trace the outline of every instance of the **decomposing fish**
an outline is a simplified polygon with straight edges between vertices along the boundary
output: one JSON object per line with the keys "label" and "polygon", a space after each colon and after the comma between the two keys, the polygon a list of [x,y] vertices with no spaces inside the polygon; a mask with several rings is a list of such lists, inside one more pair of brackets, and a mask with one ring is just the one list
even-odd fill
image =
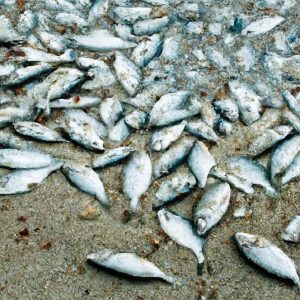
{"label": "decomposing fish", "polygon": [[49,166],[42,168],[35,169],[19,170],[16,171],[3,176],[0,179],[0,195],[7,195],[24,193],[29,192],[42,182],[46,178],[53,172],[57,170],[61,167],[63,163],[58,161],[53,160],[53,161]]}
{"label": "decomposing fish", "polygon": [[87,21],[84,19],[75,14],[71,13],[67,13],[61,12],[63,13],[58,13],[55,17],[55,21],[59,24],[67,27],[76,28],[80,28],[87,27],[88,25]]}
{"label": "decomposing fish", "polygon": [[186,124],[185,129],[189,132],[197,137],[199,137],[215,143],[217,142],[218,138],[218,137],[212,128],[209,126],[204,122],[200,120],[195,120],[197,121],[191,121]]}
{"label": "decomposing fish", "polygon": [[108,136],[111,141],[120,143],[126,140],[130,134],[131,133],[131,129],[127,124],[125,121],[125,118],[122,118],[112,127],[109,129],[109,133]]}
{"label": "decomposing fish", "polygon": [[19,33],[23,34],[24,35],[28,35],[36,26],[38,22],[38,18],[36,13],[30,10],[26,10],[25,12],[20,15],[17,26]]}
{"label": "decomposing fish", "polygon": [[285,125],[280,125],[282,126],[278,126],[273,129],[268,129],[265,131],[255,140],[253,142],[250,146],[249,149],[250,154],[254,156],[260,155],[262,153],[266,150],[270,148],[280,141],[286,138],[291,132],[293,128],[291,126]]}
{"label": "decomposing fish", "polygon": [[114,19],[121,22],[125,24],[131,24],[131,25],[138,21],[146,19],[148,19],[150,16],[152,9],[151,7],[115,7],[111,12]]}
{"label": "decomposing fish", "polygon": [[267,271],[268,272],[282,278],[291,280],[300,288],[300,283],[296,267],[293,261],[280,249],[274,245],[266,239],[258,235],[249,234],[247,233],[239,232],[234,235],[234,238],[241,252],[251,261]]}
{"label": "decomposing fish", "polygon": [[35,116],[34,112],[29,108],[28,107],[24,108],[12,107],[8,107],[0,109],[0,128],[2,128],[14,122],[25,120],[29,120],[34,116]]}
{"label": "decomposing fish", "polygon": [[23,150],[32,149],[34,148],[32,144],[32,142],[30,142],[23,140],[17,136],[14,135],[8,132],[5,132],[1,131],[0,134],[0,145],[1,145],[7,148]]}
{"label": "decomposing fish", "polygon": [[123,146],[125,147],[121,147],[109,150],[106,150],[104,154],[101,154],[96,157],[93,161],[92,166],[94,168],[98,168],[105,167],[112,164],[116,163],[124,159],[130,155],[134,150],[133,148],[128,146]]}
{"label": "decomposing fish", "polygon": [[196,178],[198,182],[199,187],[203,188],[205,187],[208,175],[212,167],[216,165],[216,163],[213,157],[210,153],[205,144],[199,141],[197,141],[194,145],[188,159],[189,166]]}
{"label": "decomposing fish", "polygon": [[178,166],[189,154],[193,146],[195,141],[193,138],[189,137],[183,137],[180,139],[165,152],[164,152],[155,164],[154,167],[154,176],[157,178],[161,177],[161,176],[169,174],[171,170]]}
{"label": "decomposing fish", "polygon": [[156,195],[156,200],[155,207],[158,207],[169,203],[179,197],[187,194],[194,188],[196,184],[196,180],[194,176],[189,172],[185,172],[181,173],[181,172],[174,176],[170,179],[162,182],[155,195]]}
{"label": "decomposing fish", "polygon": [[291,112],[289,111],[285,111],[284,113],[284,117],[291,126],[293,126],[296,131],[300,134],[300,118],[299,118]]}
{"label": "decomposing fish", "polygon": [[290,222],[281,235],[282,239],[286,240],[285,241],[297,243],[300,241],[300,215],[296,215]]}
{"label": "decomposing fish", "polygon": [[133,28],[134,34],[139,35],[151,35],[159,32],[169,24],[170,20],[168,16],[164,16],[164,17],[153,19],[143,20],[136,22],[133,26]]}
{"label": "decomposing fish", "polygon": [[35,122],[24,121],[22,122],[18,122],[14,123],[14,127],[17,132],[22,135],[31,137],[35,139],[47,142],[65,142],[66,140],[60,136],[60,134],[54,130]]}
{"label": "decomposing fish", "polygon": [[6,16],[2,15],[0,17],[0,43],[15,44],[21,43],[25,42],[25,38],[20,35],[14,28],[11,22]]}
{"label": "decomposing fish", "polygon": [[0,166],[17,169],[30,169],[41,168],[49,166],[53,161],[52,157],[49,155],[34,151],[11,149],[0,149]]}
{"label": "decomposing fish", "polygon": [[300,118],[300,102],[288,91],[286,91],[283,93],[283,97],[285,101],[286,101],[289,108],[292,112],[293,113],[299,118]]}
{"label": "decomposing fish", "polygon": [[283,174],[282,178],[281,179],[281,185],[284,185],[300,176],[300,151],[292,162],[287,168]]}
{"label": "decomposing fish", "polygon": [[110,206],[111,203],[105,192],[103,184],[101,180],[95,171],[91,168],[85,165],[80,164],[75,162],[65,162],[62,167],[62,171],[71,182],[82,191],[90,195],[95,196],[98,201],[105,206]]}
{"label": "decomposing fish", "polygon": [[154,264],[149,261],[139,257],[135,253],[130,253],[120,252],[118,253],[108,249],[101,249],[95,253],[87,256],[88,261],[92,262],[98,266],[113,270],[123,274],[129,275],[134,277],[149,278],[159,278],[171,283],[175,283],[175,278],[171,276],[165,274],[157,268]]}
{"label": "decomposing fish", "polygon": [[239,110],[237,104],[231,99],[221,99],[223,100],[216,101],[215,100],[213,104],[217,112],[219,112],[221,115],[222,116],[228,119],[229,121],[234,122],[238,120],[239,116]]}
{"label": "decomposing fish", "polygon": [[70,45],[69,41],[57,34],[50,33],[46,31],[40,31],[38,34],[39,39],[45,47],[51,51],[52,51],[57,54],[62,54],[67,50]]}
{"label": "decomposing fish", "polygon": [[228,209],[230,197],[230,187],[228,183],[224,182],[210,184],[206,187],[202,196],[195,209],[194,214],[194,221],[196,228],[197,234],[201,236],[206,234],[211,228],[219,222]]}
{"label": "decomposing fish", "polygon": [[129,199],[129,209],[133,212],[137,212],[140,206],[139,202],[139,198],[147,191],[151,183],[152,171],[152,166],[151,161],[147,153],[139,151],[141,152],[136,152],[132,153],[130,158],[127,162],[124,168],[123,173],[124,178],[123,181],[123,190],[125,194]]}
{"label": "decomposing fish", "polygon": [[140,110],[135,110],[125,116],[124,121],[125,119],[126,124],[135,129],[140,129],[144,127],[147,121],[148,114]]}
{"label": "decomposing fish", "polygon": [[89,107],[94,106],[100,103],[101,101],[99,97],[91,96],[77,95],[70,98],[64,99],[57,99],[53,101],[51,101],[50,106],[50,108],[85,108]]}
{"label": "decomposing fish", "polygon": [[151,140],[151,149],[155,150],[156,151],[161,151],[165,150],[174,142],[180,137],[187,123],[187,121],[182,121],[182,122],[176,125],[171,126],[156,130],[153,134]]}
{"label": "decomposing fish", "polygon": [[99,110],[101,119],[105,125],[109,128],[115,125],[116,122],[120,119],[123,114],[123,109],[120,101],[114,98],[108,98],[100,104],[100,106]]}
{"label": "decomposing fish", "polygon": [[197,234],[193,227],[193,223],[189,220],[182,217],[164,208],[159,210],[157,214],[159,219],[160,224],[164,232],[174,241],[180,245],[187,248],[192,250],[195,254],[197,258],[200,265],[202,265],[204,261],[203,249],[205,244],[205,240],[197,235]]}

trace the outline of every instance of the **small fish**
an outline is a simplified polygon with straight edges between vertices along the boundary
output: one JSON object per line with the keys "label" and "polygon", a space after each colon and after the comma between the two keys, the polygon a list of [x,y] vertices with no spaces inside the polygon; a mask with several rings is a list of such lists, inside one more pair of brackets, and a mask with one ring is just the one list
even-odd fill
{"label": "small fish", "polygon": [[123,146],[125,147],[121,147],[110,150],[106,150],[104,154],[101,154],[96,157],[93,161],[92,166],[94,168],[100,168],[117,163],[129,156],[134,150],[133,148],[128,146]]}
{"label": "small fish", "polygon": [[232,131],[233,128],[232,123],[222,118],[219,118],[217,121],[216,126],[218,131],[222,134],[226,135],[230,135]]}
{"label": "small fish", "polygon": [[168,61],[176,61],[180,54],[180,47],[181,41],[179,37],[175,36],[176,37],[168,37],[164,40],[163,44],[162,53],[161,52],[160,58],[164,59]]}
{"label": "small fish", "polygon": [[169,283],[174,283],[175,279],[171,276],[166,275],[161,271],[152,263],[147,260],[140,258],[136,254],[132,253],[117,253],[112,250],[106,249],[102,249],[97,252],[93,254],[87,256],[88,261],[90,261],[99,266],[114,270],[120,273],[128,275],[135,277],[148,278],[159,278],[164,280]]}
{"label": "small fish", "polygon": [[0,128],[6,127],[8,125],[14,122],[31,119],[33,115],[33,112],[28,108],[27,108],[7,107],[6,108],[0,109]]}
{"label": "small fish", "polygon": [[197,179],[199,187],[203,188],[205,187],[208,175],[212,167],[213,167],[217,164],[216,163],[213,157],[210,153],[205,144],[199,141],[197,141],[194,145],[188,159],[189,166]]}
{"label": "small fish", "polygon": [[231,99],[221,99],[223,100],[215,101],[213,104],[216,110],[216,111],[220,113],[222,117],[226,118],[230,121],[232,122],[236,122],[239,118],[239,109],[236,103],[236,102]]}
{"label": "small fish", "polygon": [[24,43],[25,41],[24,37],[21,36],[14,28],[11,22],[6,16],[2,15],[0,17],[0,43],[11,44],[15,44]]}
{"label": "small fish", "polygon": [[300,241],[300,215],[296,215],[291,221],[288,225],[284,231],[281,235],[281,238],[285,240],[285,241],[297,243]]}
{"label": "small fish", "polygon": [[292,162],[287,168],[284,173],[281,179],[281,186],[282,186],[293,180],[298,178],[300,175],[300,151],[298,154]]}
{"label": "small fish", "polygon": [[153,35],[141,41],[133,51],[131,57],[132,61],[139,67],[145,67],[161,50],[162,40],[158,33]]}
{"label": "small fish", "polygon": [[88,16],[88,21],[90,25],[94,25],[95,24],[97,20],[101,19],[108,11],[109,7],[109,1],[107,0],[101,1],[103,0],[97,0],[93,2],[93,3],[90,7],[89,13]]}
{"label": "small fish", "polygon": [[229,206],[230,194],[230,187],[228,183],[220,182],[222,183],[215,183],[207,186],[204,191],[200,200],[194,212],[194,221],[196,228],[197,234],[201,236],[205,235],[210,229],[218,223],[226,212]]}
{"label": "small fish", "polygon": [[285,21],[285,18],[280,16],[273,16],[269,17],[265,17],[261,19],[252,22],[248,25],[241,31],[241,35],[248,36],[254,36],[266,33],[266,32],[270,31],[284,21]]}
{"label": "small fish", "polygon": [[122,23],[131,25],[138,21],[146,19],[149,19],[152,9],[153,8],[147,7],[115,7],[111,12],[114,19],[121,22]]}
{"label": "small fish", "polygon": [[137,66],[124,55],[120,52],[116,52],[115,56],[115,60],[113,64],[114,69],[117,77],[123,87],[130,96],[135,96],[137,93],[142,79],[140,71]]}
{"label": "small fish", "polygon": [[138,42],[140,41],[140,38],[132,34],[132,27],[128,25],[125,25],[119,24],[115,26],[114,29],[119,38],[120,38],[123,40],[124,40],[137,43]]}
{"label": "small fish", "polygon": [[268,272],[282,278],[292,280],[298,287],[300,290],[300,283],[295,264],[284,252],[274,245],[271,242],[260,236],[241,232],[239,232],[234,235],[234,238],[240,251],[251,261],[267,271]]}
{"label": "small fish", "polygon": [[296,115],[299,119],[300,117],[300,103],[289,91],[285,91],[283,94],[283,97],[292,113]]}
{"label": "small fish", "polygon": [[140,110],[135,110],[130,113],[126,115],[124,121],[125,119],[126,124],[133,128],[138,130],[144,127],[147,121],[148,115],[148,114]]}
{"label": "small fish", "polygon": [[18,170],[3,176],[0,179],[0,195],[6,195],[19,194],[29,192],[42,182],[46,178],[53,172],[57,170],[61,167],[63,163],[58,161],[53,161],[49,166],[42,168],[36,169]]}
{"label": "small fish", "polygon": [[17,26],[19,33],[23,35],[27,35],[37,26],[38,22],[38,18],[37,14],[30,10],[26,10],[25,12],[20,15]]}
{"label": "small fish", "polygon": [[34,148],[32,144],[32,142],[28,142],[21,139],[17,136],[14,135],[10,133],[1,131],[0,134],[0,145],[7,148],[23,150],[32,149]]}
{"label": "small fish", "polygon": [[200,109],[200,113],[202,121],[204,121],[208,126],[213,127],[215,124],[217,115],[213,106],[210,101],[207,101],[205,100],[200,102],[201,104]]}
{"label": "small fish", "polygon": [[63,124],[64,129],[68,134],[72,140],[78,143],[86,148],[86,149],[96,151],[103,151],[104,149],[103,145],[104,143],[99,134],[93,123],[89,121],[89,116],[82,111],[75,109],[69,109],[64,111],[64,126]]}
{"label": "small fish", "polygon": [[77,95],[70,98],[64,99],[58,99],[50,102],[50,108],[85,108],[89,107],[94,106],[100,103],[101,101],[99,97],[91,96]]}
{"label": "small fish", "polygon": [[174,142],[180,137],[187,123],[187,121],[182,121],[181,123],[161,129],[154,131],[154,132],[151,139],[151,149],[155,150],[156,151],[161,151],[165,150]]}
{"label": "small fish", "polygon": [[164,16],[164,17],[153,19],[143,20],[136,22],[133,26],[133,30],[135,35],[148,35],[148,36],[159,32],[164,28],[170,23],[170,20],[168,16]]}
{"label": "small fish", "polygon": [[155,207],[159,207],[163,205],[171,203],[173,201],[179,197],[188,194],[194,188],[196,184],[196,180],[195,178],[190,172],[186,172],[182,173],[180,172],[174,176],[169,180],[162,182],[156,193],[156,202],[154,205]]}
{"label": "small fish", "polygon": [[259,155],[280,141],[286,138],[291,132],[293,128],[291,126],[285,125],[280,125],[282,126],[278,126],[273,129],[268,129],[263,132],[249,147],[249,151],[252,156],[257,156]]}
{"label": "small fish", "polygon": [[253,69],[256,62],[256,56],[253,47],[248,44],[245,44],[244,46],[237,51],[235,55],[236,59],[236,62],[241,72],[248,72],[252,70]]}
{"label": "small fish", "polygon": [[274,150],[271,154],[269,165],[270,165],[270,172],[271,180],[274,184],[275,182],[276,177],[283,173],[291,164],[299,152],[300,150],[300,135],[296,135],[290,138],[291,139],[286,140],[277,147]]}
{"label": "small fish", "polygon": [[152,172],[152,168],[151,161],[148,155],[144,152],[134,152],[129,159],[124,167],[123,174],[124,179],[123,180],[123,189],[124,193],[129,199],[129,207],[132,212],[137,212],[140,206],[139,202],[139,198],[147,191],[151,183]]}
{"label": "small fish", "polygon": [[262,110],[261,100],[262,101],[261,97],[257,95],[251,87],[244,83],[237,81],[229,81],[229,88],[231,93],[235,99],[239,108],[241,118],[245,125],[250,125],[255,122],[260,118],[260,113]]}
{"label": "small fish", "polygon": [[231,65],[229,58],[225,57],[223,53],[220,51],[216,49],[218,48],[212,47],[211,46],[206,48],[205,54],[209,62],[217,68],[217,69],[222,70],[229,70]]}
{"label": "small fish", "polygon": [[86,193],[90,195],[95,196],[98,201],[105,206],[110,206],[111,202],[106,195],[103,184],[101,180],[95,171],[91,168],[87,166],[78,163],[72,162],[65,162],[62,167],[62,171],[65,175],[77,188]]}
{"label": "small fish", "polygon": [[120,101],[114,98],[108,98],[100,104],[100,106],[99,110],[101,119],[105,125],[109,128],[113,127],[118,120],[122,117],[123,113],[123,109]]}
{"label": "small fish", "polygon": [[109,129],[109,133],[108,136],[110,140],[116,142],[120,143],[126,140],[130,134],[131,133],[131,129],[127,124],[125,121],[125,118],[122,118],[112,127]]}
{"label": "small fish", "polygon": [[61,36],[57,34],[50,33],[46,31],[39,31],[38,34],[39,39],[45,47],[51,51],[52,51],[57,54],[62,54],[67,50],[70,45],[70,42]]}
{"label": "small fish", "polygon": [[77,43],[78,47],[90,50],[91,51],[111,51],[115,50],[128,49],[136,47],[136,43],[125,41],[119,38],[112,35],[109,31],[100,29],[102,30],[95,30],[91,32],[87,35],[81,35],[73,36],[73,40]]}
{"label": "small fish", "polygon": [[172,170],[184,161],[184,160],[189,154],[193,146],[195,141],[193,138],[185,136],[180,139],[165,152],[164,152],[155,164],[154,167],[154,174],[156,178],[169,174]]}
{"label": "small fish", "polygon": [[65,142],[66,140],[59,135],[56,131],[46,127],[40,124],[35,122],[24,121],[22,122],[17,122],[13,124],[14,127],[17,132],[22,135],[31,137],[35,139],[47,142]]}
{"label": "small fish", "polygon": [[186,124],[185,129],[189,132],[197,137],[199,137],[215,143],[217,142],[218,138],[218,137],[212,128],[209,126],[204,122],[200,120],[196,120],[198,121],[191,121]]}
{"label": "small fish", "polygon": [[284,113],[284,117],[293,128],[300,134],[300,118],[299,118],[291,112],[289,111],[285,111]]}
{"label": "small fish", "polygon": [[0,166],[17,169],[33,169],[46,167],[50,165],[53,161],[52,157],[49,155],[34,151],[30,151],[11,149],[0,149]]}
{"label": "small fish", "polygon": [[198,236],[194,229],[191,221],[180,216],[164,208],[159,210],[157,214],[162,228],[165,233],[174,241],[180,245],[187,248],[192,250],[195,254],[198,260],[199,265],[202,265],[204,261],[203,248],[205,244],[205,240]]}
{"label": "small fish", "polygon": [[86,20],[72,13],[58,13],[55,17],[55,19],[56,23],[57,23],[64,26],[74,28],[83,28],[88,26],[88,24]]}

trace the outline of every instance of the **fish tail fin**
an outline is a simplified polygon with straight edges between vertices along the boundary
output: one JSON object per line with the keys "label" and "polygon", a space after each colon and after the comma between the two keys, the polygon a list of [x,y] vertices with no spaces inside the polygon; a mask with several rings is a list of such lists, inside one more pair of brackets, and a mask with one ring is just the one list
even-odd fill
{"label": "fish tail fin", "polygon": [[162,279],[171,284],[175,284],[176,280],[174,277],[169,275],[163,274],[161,277]]}
{"label": "fish tail fin", "polygon": [[198,262],[197,267],[197,271],[198,275],[202,275],[204,264],[204,256],[202,252],[199,252],[197,255]]}

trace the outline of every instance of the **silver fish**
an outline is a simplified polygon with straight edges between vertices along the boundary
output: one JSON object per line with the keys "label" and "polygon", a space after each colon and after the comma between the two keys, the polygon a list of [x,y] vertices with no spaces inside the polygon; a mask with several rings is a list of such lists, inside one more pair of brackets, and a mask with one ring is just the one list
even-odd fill
{"label": "silver fish", "polygon": [[136,22],[133,26],[134,34],[137,35],[151,35],[159,32],[169,24],[170,20],[168,16],[164,16],[164,17],[153,19],[143,20]]}
{"label": "silver fish", "polygon": [[23,150],[31,149],[34,148],[31,142],[28,142],[21,139],[17,136],[14,135],[10,133],[1,131],[0,134],[0,144],[5,147],[8,148]]}
{"label": "silver fish", "polygon": [[120,119],[115,125],[109,129],[109,133],[108,136],[110,140],[116,142],[120,143],[126,140],[130,134],[131,132],[131,128],[126,124],[125,119],[125,118]]}
{"label": "silver fish", "polygon": [[277,143],[282,140],[286,138],[291,132],[293,128],[290,126],[284,125],[280,125],[282,126],[278,126],[273,129],[269,129],[265,130],[256,140],[252,141],[254,142],[250,145],[249,150],[250,154],[254,156],[258,156],[266,150],[270,148]]}
{"label": "silver fish", "polygon": [[232,122],[236,122],[238,120],[239,116],[239,110],[237,105],[236,102],[231,99],[221,99],[223,100],[216,101],[215,100],[213,104],[217,112],[219,112],[221,115],[222,116],[226,118],[230,121]]}
{"label": "silver fish", "polygon": [[170,61],[176,61],[180,54],[180,46],[181,42],[180,38],[176,36],[177,37],[168,37],[164,40],[163,45],[162,54],[161,52],[160,58]]}
{"label": "silver fish", "polygon": [[209,173],[211,168],[216,165],[215,159],[213,157],[210,153],[205,144],[199,141],[197,141],[194,145],[194,146],[189,156],[188,161],[190,167],[193,173],[197,179],[199,187],[204,188],[206,183],[207,177]]}
{"label": "silver fish", "polygon": [[194,176],[189,172],[185,172],[183,173],[179,173],[174,176],[170,179],[162,182],[156,193],[156,202],[153,206],[158,207],[170,203],[179,197],[187,194],[194,188],[196,184],[196,180]]}
{"label": "silver fish", "polygon": [[147,19],[149,18],[152,10],[152,8],[148,7],[117,7],[111,10],[111,12],[114,19],[121,22],[125,24],[129,24],[131,25],[138,21],[142,20]]}
{"label": "silver fish", "polygon": [[114,126],[117,121],[122,117],[123,113],[123,109],[120,101],[114,98],[108,98],[100,104],[100,106],[99,110],[101,119],[105,125],[109,128]]}
{"label": "silver fish", "polygon": [[85,81],[81,87],[84,90],[93,91],[97,89],[106,88],[111,88],[117,84],[117,80],[115,76],[111,71],[108,66],[103,67],[98,67],[92,68],[88,71],[86,75],[92,79]]}
{"label": "silver fish", "polygon": [[135,129],[140,129],[144,127],[147,121],[148,115],[148,114],[140,110],[135,110],[130,113],[126,115],[124,121],[125,119],[126,124]]}
{"label": "silver fish", "polygon": [[78,188],[82,191],[90,195],[95,196],[98,201],[105,206],[110,206],[111,202],[106,195],[103,184],[101,180],[95,171],[91,168],[87,166],[78,163],[72,162],[65,162],[62,167],[62,171],[71,182]]}
{"label": "silver fish", "polygon": [[300,134],[300,118],[299,118],[291,112],[289,111],[285,111],[284,113],[284,117],[288,122],[289,124],[293,126],[296,131]]}
{"label": "silver fish", "polygon": [[5,175],[0,178],[0,195],[6,195],[17,194],[29,192],[42,182],[46,178],[53,172],[57,170],[64,164],[58,161],[53,161],[53,163],[47,167],[36,169],[19,170]]}
{"label": "silver fish", "polygon": [[57,34],[50,33],[46,31],[39,31],[38,34],[39,39],[45,47],[51,51],[52,51],[57,54],[62,54],[67,50],[70,45],[70,42],[61,36]]}
{"label": "silver fish", "polygon": [[193,138],[189,137],[183,137],[180,139],[165,152],[160,157],[155,163],[154,168],[154,174],[156,178],[169,174],[171,171],[173,169],[183,162],[184,160],[189,154],[193,146],[195,141]]}
{"label": "silver fish", "polygon": [[281,235],[282,239],[286,240],[285,241],[297,243],[300,241],[300,215],[296,215],[290,222],[286,228]]}
{"label": "silver fish", "polygon": [[0,149],[0,166],[11,168],[20,169],[33,169],[46,167],[50,165],[53,161],[52,157],[49,155],[34,151],[30,151],[11,149]]}
{"label": "silver fish", "polygon": [[72,13],[60,13],[55,16],[55,21],[59,24],[67,27],[76,28],[83,28],[88,26],[88,24],[86,20]]}
{"label": "silver fish", "polygon": [[0,41],[1,43],[16,44],[25,42],[25,40],[14,28],[11,22],[6,16],[2,15],[0,17]]}
{"label": "silver fish", "polygon": [[285,91],[283,94],[283,97],[287,104],[289,108],[292,112],[293,113],[299,118],[300,118],[300,103],[289,91]]}
{"label": "silver fish", "polygon": [[131,61],[124,55],[120,52],[116,52],[115,56],[115,60],[113,64],[114,69],[117,77],[123,87],[130,96],[135,96],[137,93],[142,79],[140,71],[135,64]]}
{"label": "silver fish", "polygon": [[236,242],[241,252],[251,261],[267,271],[268,272],[282,278],[292,280],[298,287],[300,290],[300,283],[295,264],[284,252],[274,245],[271,242],[260,236],[241,232],[237,232],[234,236]]}
{"label": "silver fish", "polygon": [[17,132],[22,135],[29,136],[35,139],[46,142],[66,142],[66,140],[60,136],[58,132],[40,124],[35,122],[24,121],[22,122],[18,122],[14,123],[14,127]]}
{"label": "silver fish", "polygon": [[92,262],[99,266],[114,270],[114,271],[135,277],[148,278],[159,278],[164,280],[170,283],[174,283],[175,279],[171,276],[166,275],[161,271],[152,263],[147,260],[140,258],[136,254],[132,253],[117,253],[111,250],[107,249],[102,249],[97,252],[93,254],[87,256],[88,261]]}
{"label": "silver fish", "polygon": [[112,35],[109,31],[100,29],[102,30],[95,30],[91,32],[87,35],[81,35],[73,36],[73,38],[79,47],[87,49],[93,51],[109,51],[125,49],[134,48],[136,45],[136,43],[125,41],[119,38]]}
{"label": "silver fish", "polygon": [[218,223],[226,212],[229,206],[230,194],[230,187],[228,183],[221,182],[208,185],[205,189],[197,206],[194,212],[194,221],[196,228],[197,234],[201,236],[206,234],[210,229]]}
{"label": "silver fish", "polygon": [[298,154],[292,162],[287,168],[284,173],[281,179],[281,185],[284,185],[300,176],[300,151]]}
{"label": "silver fish", "polygon": [[100,103],[101,101],[99,97],[91,96],[79,95],[66,99],[58,99],[50,102],[50,108],[85,108],[89,107],[94,106]]}
{"label": "silver fish", "polygon": [[212,128],[209,126],[204,122],[200,120],[196,120],[198,121],[191,121],[186,124],[185,129],[189,132],[197,137],[199,137],[215,143],[217,142],[218,138],[218,137]]}
{"label": "silver fish", "polygon": [[24,34],[22,35],[27,35],[37,26],[38,20],[37,14],[30,10],[26,10],[25,12],[20,15],[17,26],[19,33]]}
{"label": "silver fish", "polygon": [[222,118],[219,118],[217,121],[216,126],[218,131],[222,134],[226,135],[230,135],[232,131],[233,128],[232,123]]}
{"label": "silver fish", "polygon": [[198,236],[194,230],[193,225],[191,221],[173,213],[167,209],[163,208],[158,211],[158,217],[162,228],[165,233],[174,241],[180,245],[187,248],[192,250],[195,254],[197,258],[200,265],[202,265],[204,261],[203,248],[204,248],[205,240]]}
{"label": "silver fish", "polygon": [[134,150],[132,147],[124,146],[125,147],[121,147],[110,150],[106,150],[104,154],[99,155],[93,160],[92,165],[93,168],[101,168],[119,162],[129,156]]}
{"label": "silver fish", "polygon": [[152,172],[152,168],[151,161],[148,155],[144,152],[134,152],[126,164],[124,168],[123,173],[124,178],[123,181],[123,190],[125,194],[129,199],[130,203],[129,204],[129,209],[133,212],[137,212],[140,206],[139,202],[139,198],[147,191],[151,183]]}
{"label": "silver fish", "polygon": [[28,120],[32,118],[33,114],[33,112],[28,108],[27,108],[8,107],[1,109],[0,110],[0,128],[2,128],[14,122],[24,120]]}
{"label": "silver fish", "polygon": [[285,141],[278,146],[272,153],[270,159],[270,173],[272,182],[275,182],[276,177],[284,172],[291,164],[300,150],[300,135],[296,135],[291,138]]}

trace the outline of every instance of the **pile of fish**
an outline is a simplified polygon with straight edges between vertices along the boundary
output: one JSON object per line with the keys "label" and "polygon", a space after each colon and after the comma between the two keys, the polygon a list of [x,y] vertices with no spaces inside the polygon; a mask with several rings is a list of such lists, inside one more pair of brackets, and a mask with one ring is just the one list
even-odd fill
{"label": "pile of fish", "polygon": [[[142,212],[140,199],[154,181],[161,180],[153,203],[162,229],[172,240],[194,252],[200,266],[205,262],[204,249],[210,232],[226,213],[230,204],[231,188],[247,194],[254,194],[256,187],[261,187],[268,196],[275,197],[283,191],[287,184],[300,177],[300,87],[300,24],[291,23],[287,31],[283,29],[298,0],[253,1],[252,10],[256,10],[256,19],[247,10],[244,1],[234,2],[235,10],[217,1],[147,0],[142,1],[120,0],[64,0],[26,1],[2,0],[0,4],[0,142],[0,166],[14,170],[0,178],[0,195],[9,195],[30,192],[53,172],[60,170],[73,185],[83,192],[95,197],[105,207],[113,209],[114,203],[105,192],[105,188],[96,170],[124,162],[123,175],[123,191],[129,201],[128,209],[131,216]],[[234,237],[239,249],[250,260],[269,272],[291,280],[300,287],[295,264],[288,256],[266,239],[258,235],[238,232]],[[256,123],[269,108],[280,112],[279,126],[269,128],[250,143],[248,156],[232,155],[217,161],[209,151],[221,139],[225,139],[234,131]],[[174,277],[166,275],[151,263],[131,253],[103,249],[88,256],[88,260],[100,266],[133,276],[160,278],[172,283],[177,282]],[[55,157],[37,150],[33,141],[44,143],[73,143],[97,154],[89,165]],[[169,210],[166,206],[197,189],[205,189],[193,212],[193,220],[189,220]],[[281,236],[285,241],[300,242],[300,217],[296,216]],[[151,138],[147,149],[136,149],[125,143],[132,133],[150,134]],[[264,36],[270,42],[265,52],[260,52],[252,45]],[[268,155],[268,163],[266,167],[260,162],[261,155]],[[184,171],[172,173],[181,164],[188,166]],[[161,153],[156,160],[151,157],[153,152]],[[163,176],[174,173],[164,181]]]}

